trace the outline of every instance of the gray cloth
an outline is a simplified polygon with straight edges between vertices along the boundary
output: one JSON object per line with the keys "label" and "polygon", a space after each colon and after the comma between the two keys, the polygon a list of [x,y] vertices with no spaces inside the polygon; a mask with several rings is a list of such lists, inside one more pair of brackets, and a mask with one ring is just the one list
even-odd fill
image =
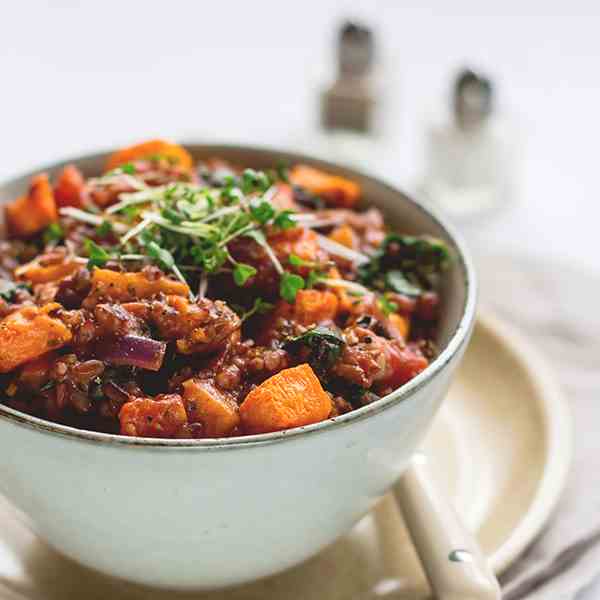
{"label": "gray cloth", "polygon": [[481,303],[517,325],[529,336],[552,366],[571,406],[575,422],[575,438],[574,461],[567,487],[554,516],[538,539],[529,549],[501,578],[505,600],[589,600],[600,597],[600,487],[598,481],[600,466],[600,277],[567,265],[547,264],[509,257],[482,256],[478,262],[481,286]]}

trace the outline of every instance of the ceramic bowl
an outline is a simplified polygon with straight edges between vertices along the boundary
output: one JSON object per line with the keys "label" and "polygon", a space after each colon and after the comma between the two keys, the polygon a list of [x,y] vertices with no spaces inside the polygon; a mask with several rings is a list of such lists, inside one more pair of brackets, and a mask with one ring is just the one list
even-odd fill
{"label": "ceramic bowl", "polygon": [[[473,268],[462,244],[438,218],[394,188],[358,172],[301,156],[265,149],[245,147],[187,145],[196,158],[216,156],[258,168],[271,166],[279,161],[305,162],[359,181],[367,204],[381,207],[390,226],[408,233],[431,234],[447,241],[455,259],[443,283],[443,316],[438,340],[442,351],[427,369],[395,392],[353,412],[313,425],[275,433],[223,439],[193,440],[140,439],[79,430],[38,419],[0,405],[0,491],[22,512],[39,536],[64,555],[107,574],[148,585],[187,589],[205,589],[235,585],[279,572],[312,556],[351,528],[394,485],[432,421],[467,344],[474,321],[476,295]],[[26,187],[30,174],[0,185],[0,203],[18,196]],[[87,175],[99,173],[106,157],[105,153],[73,160]],[[39,170],[57,171],[61,164]]]}

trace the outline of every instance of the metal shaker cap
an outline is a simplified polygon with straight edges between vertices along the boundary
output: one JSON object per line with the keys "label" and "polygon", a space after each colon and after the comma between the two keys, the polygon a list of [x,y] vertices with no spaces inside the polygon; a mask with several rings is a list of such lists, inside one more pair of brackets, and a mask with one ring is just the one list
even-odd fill
{"label": "metal shaker cap", "polygon": [[359,77],[367,75],[373,65],[374,57],[374,39],[372,31],[364,25],[348,21],[340,29],[338,43],[338,62],[340,77]]}
{"label": "metal shaker cap", "polygon": [[454,113],[458,124],[461,128],[468,129],[482,124],[491,113],[493,106],[493,87],[491,81],[487,78],[469,69],[465,69],[459,73],[455,81],[453,102],[454,104]]}

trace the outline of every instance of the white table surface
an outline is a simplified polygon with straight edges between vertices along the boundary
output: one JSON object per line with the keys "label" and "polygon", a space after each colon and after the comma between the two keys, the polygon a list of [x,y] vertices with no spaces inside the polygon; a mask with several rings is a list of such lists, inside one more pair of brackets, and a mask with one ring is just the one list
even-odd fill
{"label": "white table surface", "polygon": [[[158,1],[49,2],[23,0],[3,4],[0,14],[0,180],[62,157],[157,136],[203,141],[237,141],[291,147],[314,124],[316,93],[331,65],[333,36],[338,20],[355,15],[366,18],[376,29],[388,92],[393,101],[385,131],[395,147],[390,178],[409,187],[422,170],[423,125],[427,107],[443,104],[452,74],[467,63],[488,72],[498,84],[501,109],[517,129],[520,142],[519,203],[489,226],[483,237],[487,252],[497,255],[525,255],[560,262],[545,271],[560,276],[562,263],[600,272],[598,245],[600,214],[599,142],[600,138],[600,5],[596,2],[515,1],[489,2],[457,0],[453,2],[373,0],[369,2],[320,0],[286,1]],[[533,552],[533,557],[547,563],[561,546],[555,530]],[[598,588],[580,589],[591,577],[589,573],[569,589],[584,598],[600,597]],[[534,325],[532,336],[544,341],[545,325],[514,311],[516,321]],[[581,511],[569,499],[585,497],[581,487],[572,487],[566,501],[566,511]],[[585,389],[572,386],[579,408],[589,406]],[[509,294],[500,310],[508,317],[517,298]],[[589,441],[579,456],[582,460],[594,437],[581,437]],[[562,351],[555,351],[554,364],[561,364]],[[535,566],[530,556],[522,568]],[[568,390],[571,372],[564,370]]]}

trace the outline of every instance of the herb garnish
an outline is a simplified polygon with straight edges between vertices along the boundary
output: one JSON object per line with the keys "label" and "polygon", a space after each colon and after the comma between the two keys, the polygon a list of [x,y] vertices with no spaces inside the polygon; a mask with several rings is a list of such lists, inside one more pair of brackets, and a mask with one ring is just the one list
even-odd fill
{"label": "herb garnish", "polygon": [[309,289],[313,288],[316,284],[321,283],[326,283],[326,275],[323,273],[315,269],[311,269],[306,280],[306,288]]}
{"label": "herb garnish", "polygon": [[[269,242],[266,233],[298,226],[291,210],[277,210],[272,200],[279,191],[274,182],[282,179],[283,173],[268,173],[248,168],[239,175],[232,173],[223,176],[221,186],[177,182],[153,187],[146,185],[127,164],[96,180],[100,184],[109,184],[116,177],[127,178],[134,191],[119,194],[118,201],[98,215],[69,211],[69,216],[96,225],[98,238],[119,234],[118,244],[111,248],[102,247],[92,240],[84,242],[90,268],[103,266],[110,260],[122,260],[145,259],[174,274],[192,288],[198,289],[200,278],[215,274],[230,273],[236,285],[243,286],[256,274],[256,266],[237,262],[229,250],[229,244],[242,236],[250,238],[262,247],[280,277],[279,295],[290,303],[294,301],[298,290],[307,286],[304,277],[285,270]],[[309,277],[311,287],[319,278],[315,270]]]}
{"label": "herb garnish", "polygon": [[314,267],[316,263],[309,261],[305,260],[293,253],[291,253],[288,258],[289,265],[300,267]]}
{"label": "herb garnish", "polygon": [[53,242],[57,242],[61,241],[64,237],[64,231],[60,224],[56,222],[49,225],[44,232],[43,237],[43,241],[47,244]]}
{"label": "herb garnish", "polygon": [[305,287],[305,281],[301,276],[286,271],[281,275],[280,282],[280,296],[289,303],[294,303],[298,291]]}
{"label": "herb garnish", "polygon": [[160,267],[166,270],[172,270],[175,263],[174,259],[172,255],[169,251],[165,249],[160,247],[155,241],[150,241],[146,246],[147,254],[152,258],[158,263]]}
{"label": "herb garnish", "polygon": [[390,300],[385,296],[380,296],[378,299],[378,304],[385,316],[388,316],[398,310],[398,304]]}
{"label": "herb garnish", "polygon": [[254,300],[253,307],[247,310],[242,306],[236,305],[230,305],[237,313],[240,317],[242,323],[255,314],[266,314],[274,309],[274,305],[271,303],[265,301],[259,297]]}
{"label": "herb garnish", "polygon": [[289,210],[283,210],[278,213],[274,216],[273,222],[274,226],[280,229],[284,230],[292,228],[296,226],[297,224],[293,217],[293,211]]}
{"label": "herb garnish", "polygon": [[110,221],[104,220],[96,229],[96,233],[98,237],[103,238],[107,237],[113,233],[113,227]]}
{"label": "herb garnish", "polygon": [[123,174],[124,173],[132,175],[136,173],[136,168],[134,164],[130,163],[125,163],[119,167],[119,168]]}
{"label": "herb garnish", "polygon": [[242,286],[252,277],[258,273],[256,269],[250,265],[242,263],[237,263],[233,270],[233,277],[234,281],[238,286]]}
{"label": "herb garnish", "polygon": [[91,269],[94,267],[102,267],[114,257],[104,248],[95,243],[93,240],[87,239],[84,242],[84,246],[89,258],[88,263],[88,268]]}

